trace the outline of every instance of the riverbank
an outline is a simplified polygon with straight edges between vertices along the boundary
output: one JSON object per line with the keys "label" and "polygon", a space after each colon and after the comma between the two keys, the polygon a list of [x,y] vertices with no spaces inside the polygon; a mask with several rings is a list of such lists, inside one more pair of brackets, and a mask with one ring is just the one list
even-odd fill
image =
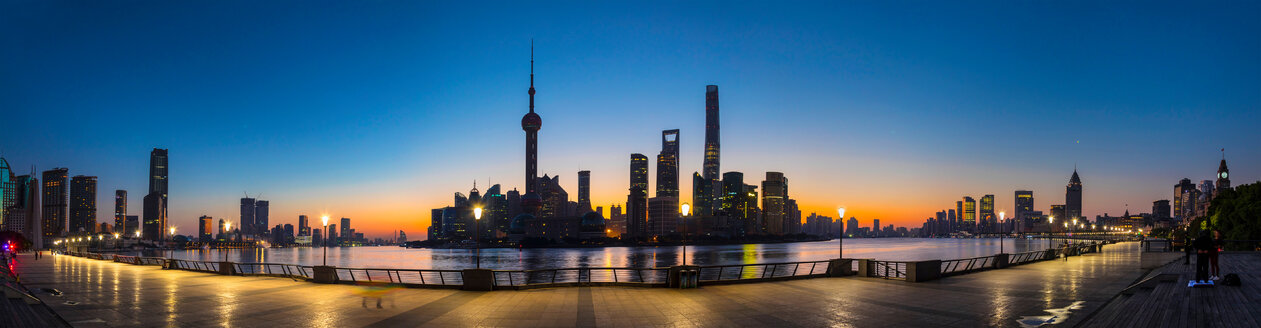
{"label": "riverbank", "polygon": [[1143,273],[1137,242],[1104,246],[1104,252],[987,271],[919,283],[863,277],[823,278],[749,284],[708,286],[689,290],[658,288],[599,287],[549,288],[520,291],[473,292],[444,289],[398,289],[382,294],[382,307],[376,308],[376,298],[351,285],[305,283],[282,278],[225,276],[62,256],[19,269],[32,286],[55,288],[66,293],[52,306],[75,326],[227,326],[250,327],[300,326],[376,327],[399,326],[537,326],[560,327],[689,325],[735,327],[850,326],[1019,327],[1019,320],[1049,319],[1055,310],[1058,326],[1071,327],[1099,308]]}

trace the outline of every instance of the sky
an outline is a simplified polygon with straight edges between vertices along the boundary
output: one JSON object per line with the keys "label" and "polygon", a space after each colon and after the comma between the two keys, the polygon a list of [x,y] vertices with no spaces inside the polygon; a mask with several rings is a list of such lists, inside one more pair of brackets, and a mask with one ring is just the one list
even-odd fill
{"label": "sky", "polygon": [[839,205],[867,227],[872,220],[912,227],[965,196],[996,195],[996,209],[1012,211],[1014,190],[1034,190],[1037,211],[1064,202],[1064,188],[1075,166],[1084,182],[1084,211],[1087,216],[1150,211],[1152,201],[1169,198],[1178,179],[1212,180],[1224,148],[1235,186],[1260,180],[1261,118],[1261,3],[1233,1],[1180,2],[1018,1],[946,2],[575,1],[571,2],[389,1],[75,1],[7,0],[0,9],[0,154],[20,173],[66,166],[70,174],[98,176],[98,222],[112,222],[113,189],[130,191],[129,213],[139,215],[147,183],[149,150],[170,149],[170,221],[184,233],[193,233],[202,214],[238,223],[239,199],[246,194],[270,201],[271,224],[297,223],[297,215],[345,217],[370,237],[387,237],[400,228],[414,240],[424,235],[431,209],[451,205],[454,193],[496,184],[524,190],[524,134],[518,122],[527,111],[531,44],[533,39],[537,113],[544,119],[539,135],[539,174],[560,175],[562,185],[576,201],[578,170],[592,170],[592,201],[596,207],[626,202],[630,153],[658,154],[661,129],[681,129],[680,182],[683,199],[690,199],[691,173],[702,169],[705,85],[720,86],[722,170],[745,172],[746,183],[759,185],[767,171],[783,172],[803,212],[834,216]]}

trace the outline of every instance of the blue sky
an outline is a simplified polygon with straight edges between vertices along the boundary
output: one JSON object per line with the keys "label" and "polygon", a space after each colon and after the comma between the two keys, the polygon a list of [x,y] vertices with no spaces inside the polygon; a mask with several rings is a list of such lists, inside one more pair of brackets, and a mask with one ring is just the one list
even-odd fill
{"label": "blue sky", "polygon": [[1013,189],[1033,189],[1040,211],[1063,201],[1063,187],[1076,164],[1086,185],[1087,215],[1149,210],[1152,200],[1170,198],[1177,179],[1210,180],[1225,147],[1235,185],[1258,180],[1261,107],[1261,26],[1258,2],[1134,3],[1080,1],[939,3],[935,2],[365,2],[116,1],[112,2],[6,1],[0,11],[0,105],[5,123],[0,150],[18,172],[69,166],[70,173],[99,176],[99,221],[110,217],[112,189],[129,189],[135,214],[146,187],[147,153],[153,147],[171,148],[171,211],[175,225],[191,229],[200,214],[237,219],[237,199],[246,191],[272,201],[272,222],[296,224],[297,214],[346,216],[378,236],[399,228],[419,234],[428,220],[428,209],[450,204],[451,193],[489,182],[522,187],[523,134],[518,123],[527,105],[530,40],[535,39],[536,107],[544,122],[540,135],[540,174],[562,174],[562,184],[576,197],[576,170],[593,170],[593,200],[598,206],[624,202],[629,153],[657,154],[661,129],[682,129],[681,177],[700,169],[704,122],[704,85],[721,86],[723,171],[745,171],[747,183],[759,183],[765,171],[785,172],[792,192],[809,213],[843,205],[861,219],[913,225],[965,195],[997,194],[999,209],[1011,207]]}

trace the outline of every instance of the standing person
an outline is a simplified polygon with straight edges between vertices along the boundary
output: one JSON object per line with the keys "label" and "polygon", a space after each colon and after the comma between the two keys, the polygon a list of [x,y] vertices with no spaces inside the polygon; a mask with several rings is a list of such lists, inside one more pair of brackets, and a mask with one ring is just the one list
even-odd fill
{"label": "standing person", "polygon": [[1201,230],[1198,238],[1193,241],[1192,245],[1195,249],[1197,254],[1196,261],[1196,270],[1195,281],[1198,283],[1205,283],[1209,276],[1209,250],[1215,248],[1214,242],[1210,236],[1208,230]]}
{"label": "standing person", "polygon": [[1220,280],[1219,261],[1219,253],[1223,244],[1222,233],[1218,230],[1213,230],[1213,245],[1209,253],[1211,276],[1211,280]]}

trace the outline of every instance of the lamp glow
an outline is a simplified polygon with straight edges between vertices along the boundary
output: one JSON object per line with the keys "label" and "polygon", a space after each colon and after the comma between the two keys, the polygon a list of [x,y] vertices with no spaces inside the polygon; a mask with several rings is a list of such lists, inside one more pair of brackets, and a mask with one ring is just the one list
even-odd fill
{"label": "lamp glow", "polygon": [[480,220],[480,217],[482,213],[482,208],[478,207],[479,208],[474,208],[475,221],[476,220]]}
{"label": "lamp glow", "polygon": [[681,211],[682,215],[687,216],[690,214],[690,204],[685,202],[681,206]]}

